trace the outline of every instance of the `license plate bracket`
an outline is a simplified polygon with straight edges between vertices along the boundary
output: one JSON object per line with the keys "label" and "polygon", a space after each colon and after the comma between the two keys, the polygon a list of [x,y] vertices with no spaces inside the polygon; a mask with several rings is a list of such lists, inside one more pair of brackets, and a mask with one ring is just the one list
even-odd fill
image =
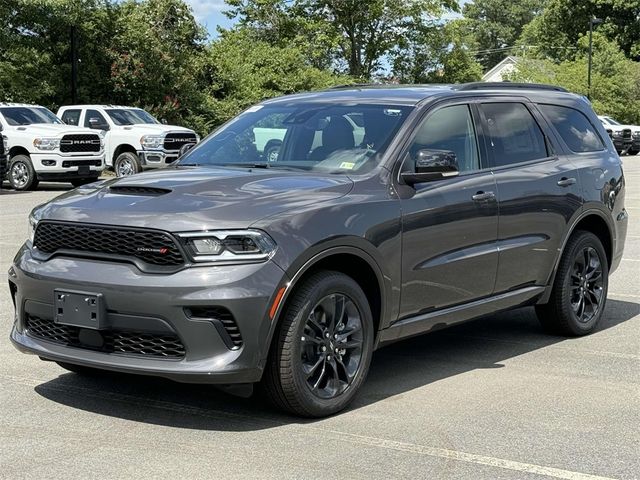
{"label": "license plate bracket", "polygon": [[90,174],[90,166],[88,165],[80,165],[78,168],[78,175],[82,176],[86,176]]}
{"label": "license plate bracket", "polygon": [[55,311],[54,322],[59,324],[97,330],[104,328],[102,323],[105,317],[104,302],[102,294],[76,291],[69,291],[56,289],[54,292],[54,305]]}

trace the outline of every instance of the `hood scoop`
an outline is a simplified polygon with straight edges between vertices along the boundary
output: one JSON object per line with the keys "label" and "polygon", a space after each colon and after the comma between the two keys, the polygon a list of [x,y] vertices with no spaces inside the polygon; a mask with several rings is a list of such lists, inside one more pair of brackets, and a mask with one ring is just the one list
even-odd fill
{"label": "hood scoop", "polygon": [[164,188],[151,187],[147,186],[125,185],[114,185],[109,187],[109,192],[115,194],[125,195],[146,196],[159,196],[167,194],[171,192],[172,190]]}

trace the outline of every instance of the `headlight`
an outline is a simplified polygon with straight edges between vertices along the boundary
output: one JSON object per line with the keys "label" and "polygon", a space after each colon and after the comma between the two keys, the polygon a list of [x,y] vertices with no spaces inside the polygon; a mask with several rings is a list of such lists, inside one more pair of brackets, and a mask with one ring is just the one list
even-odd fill
{"label": "headlight", "polygon": [[177,234],[185,244],[195,262],[248,263],[263,261],[271,257],[276,248],[276,244],[266,233],[256,230],[230,230],[226,231],[193,232]]}
{"label": "headlight", "polygon": [[33,141],[33,145],[37,148],[41,150],[54,150],[60,147],[60,138],[51,138],[43,137],[41,138],[35,138]]}
{"label": "headlight", "polygon": [[29,216],[28,220],[28,224],[29,238],[32,243],[34,240],[36,228],[38,223],[38,219],[35,217],[33,211]]}
{"label": "headlight", "polygon": [[144,149],[157,149],[162,147],[164,142],[164,136],[152,135],[146,135],[141,137],[140,142]]}

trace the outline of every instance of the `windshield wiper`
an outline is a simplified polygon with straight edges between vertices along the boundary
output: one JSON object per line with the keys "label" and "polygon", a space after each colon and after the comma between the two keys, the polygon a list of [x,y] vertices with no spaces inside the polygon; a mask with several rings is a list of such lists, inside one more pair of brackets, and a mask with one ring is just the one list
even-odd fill
{"label": "windshield wiper", "polygon": [[235,163],[225,163],[220,165],[223,166],[241,167],[245,168],[254,168],[267,169],[272,167],[269,163],[253,163],[237,162]]}

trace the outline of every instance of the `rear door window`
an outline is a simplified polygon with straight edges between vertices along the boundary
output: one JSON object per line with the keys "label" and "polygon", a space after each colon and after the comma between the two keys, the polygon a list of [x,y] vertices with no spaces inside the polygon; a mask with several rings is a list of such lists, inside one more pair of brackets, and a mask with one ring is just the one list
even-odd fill
{"label": "rear door window", "polygon": [[480,108],[485,118],[490,151],[494,166],[498,167],[547,158],[549,154],[546,139],[540,127],[527,107],[523,103],[489,103],[481,104]]}
{"label": "rear door window", "polygon": [[573,108],[555,105],[542,104],[539,108],[556,129],[569,148],[574,152],[579,153],[601,151],[605,148],[601,138],[595,128],[583,113]]}

